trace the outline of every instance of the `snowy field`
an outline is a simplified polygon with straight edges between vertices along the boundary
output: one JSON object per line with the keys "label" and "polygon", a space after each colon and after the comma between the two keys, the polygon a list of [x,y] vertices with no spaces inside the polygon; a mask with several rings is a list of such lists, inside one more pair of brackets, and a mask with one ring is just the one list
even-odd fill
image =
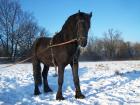
{"label": "snowy field", "polygon": [[75,99],[74,96],[75,95],[72,75],[71,70],[72,69],[68,66],[66,67],[65,72],[65,77],[63,87],[63,95],[66,99],[63,101],[56,101],[55,98],[57,90],[57,77],[53,77],[54,73],[54,68],[50,68],[49,74],[48,78],[50,87],[53,89],[53,93],[48,93],[46,94],[42,92],[42,94],[38,96],[34,96],[33,93],[34,86],[32,72],[32,65],[30,64],[20,64],[7,68],[5,68],[1,69],[1,67],[6,66],[5,64],[1,64],[0,66],[0,105],[140,105],[140,61],[114,61],[112,62],[80,62],[79,76],[80,78],[81,89],[83,93],[86,97],[85,99]]}

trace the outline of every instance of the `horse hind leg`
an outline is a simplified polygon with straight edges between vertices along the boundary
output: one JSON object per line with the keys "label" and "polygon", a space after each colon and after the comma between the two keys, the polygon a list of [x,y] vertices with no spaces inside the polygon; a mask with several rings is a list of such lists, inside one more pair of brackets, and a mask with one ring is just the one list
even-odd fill
{"label": "horse hind leg", "polygon": [[35,86],[34,91],[34,95],[38,95],[42,93],[40,91],[39,88],[40,87],[42,83],[41,70],[40,62],[38,60],[34,60],[33,63],[33,74]]}
{"label": "horse hind leg", "polygon": [[46,92],[52,92],[52,89],[49,87],[48,82],[47,75],[48,77],[49,66],[45,65],[44,66],[42,74],[44,87],[44,92],[48,93]]}

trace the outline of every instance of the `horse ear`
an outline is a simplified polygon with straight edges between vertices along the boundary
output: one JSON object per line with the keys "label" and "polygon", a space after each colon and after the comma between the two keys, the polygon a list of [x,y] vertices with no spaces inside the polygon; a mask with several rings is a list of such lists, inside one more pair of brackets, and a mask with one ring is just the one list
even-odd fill
{"label": "horse ear", "polygon": [[80,13],[80,10],[77,12]]}
{"label": "horse ear", "polygon": [[89,15],[91,19],[92,16],[92,12],[91,11]]}
{"label": "horse ear", "polygon": [[80,11],[79,9],[76,17],[78,20],[80,15]]}

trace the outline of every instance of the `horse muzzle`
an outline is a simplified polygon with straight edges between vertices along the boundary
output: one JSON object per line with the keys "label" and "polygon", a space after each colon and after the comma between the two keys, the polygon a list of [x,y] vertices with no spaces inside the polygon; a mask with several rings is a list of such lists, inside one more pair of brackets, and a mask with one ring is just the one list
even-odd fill
{"label": "horse muzzle", "polygon": [[81,47],[85,47],[87,44],[87,38],[85,37],[80,37],[78,40],[78,42]]}

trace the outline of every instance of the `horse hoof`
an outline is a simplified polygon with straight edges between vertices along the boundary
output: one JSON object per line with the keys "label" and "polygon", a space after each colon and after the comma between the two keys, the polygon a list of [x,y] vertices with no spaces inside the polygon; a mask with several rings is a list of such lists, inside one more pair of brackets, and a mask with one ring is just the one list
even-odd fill
{"label": "horse hoof", "polygon": [[41,94],[41,92],[37,91],[36,92],[35,90],[34,95],[36,95],[36,96]]}
{"label": "horse hoof", "polygon": [[62,100],[66,100],[65,99],[63,96],[56,96],[56,100],[60,100],[58,101]]}
{"label": "horse hoof", "polygon": [[81,92],[80,94],[76,94],[75,97],[77,99],[84,99],[85,97]]}

